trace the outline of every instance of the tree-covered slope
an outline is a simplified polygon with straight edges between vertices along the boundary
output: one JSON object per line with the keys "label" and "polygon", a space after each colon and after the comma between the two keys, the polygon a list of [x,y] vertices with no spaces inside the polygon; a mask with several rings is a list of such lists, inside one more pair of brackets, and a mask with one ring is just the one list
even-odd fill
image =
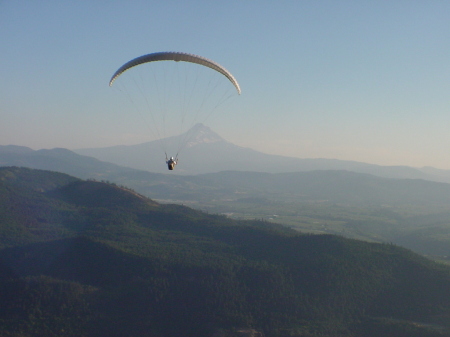
{"label": "tree-covered slope", "polygon": [[271,336],[450,336],[450,270],[394,245],[368,243],[329,235],[305,235],[265,222],[241,222],[175,205],[160,205],[140,195],[116,185],[76,179],[65,175],[43,171],[3,167],[0,171],[1,231],[0,272],[0,336],[240,336],[261,333]]}

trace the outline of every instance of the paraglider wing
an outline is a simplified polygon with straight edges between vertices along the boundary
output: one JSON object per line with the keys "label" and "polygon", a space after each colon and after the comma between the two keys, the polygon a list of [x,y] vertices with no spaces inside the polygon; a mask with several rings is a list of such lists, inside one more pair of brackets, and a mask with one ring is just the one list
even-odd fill
{"label": "paraglider wing", "polygon": [[113,82],[124,72],[129,69],[135,66],[145,63],[157,61],[165,61],[172,60],[177,62],[180,61],[194,63],[208,67],[218,72],[227,77],[229,81],[233,84],[239,94],[241,94],[241,90],[239,84],[231,73],[219,64],[213,61],[203,57],[196,55],[186,53],[176,52],[159,52],[145,55],[136,58],[126,63],[117,70],[112,77],[109,83],[109,86],[112,86]]}

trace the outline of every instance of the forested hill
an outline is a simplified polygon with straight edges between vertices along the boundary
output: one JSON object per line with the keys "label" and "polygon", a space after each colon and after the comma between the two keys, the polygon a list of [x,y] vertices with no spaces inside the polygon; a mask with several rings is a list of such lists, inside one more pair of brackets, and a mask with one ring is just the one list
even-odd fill
{"label": "forested hill", "polygon": [[450,270],[404,249],[392,245],[368,243],[329,235],[304,235],[269,223],[233,221],[218,215],[207,214],[178,205],[161,205],[121,186],[93,181],[85,181],[59,173],[11,167],[0,168],[0,336],[241,336],[450,336]]}

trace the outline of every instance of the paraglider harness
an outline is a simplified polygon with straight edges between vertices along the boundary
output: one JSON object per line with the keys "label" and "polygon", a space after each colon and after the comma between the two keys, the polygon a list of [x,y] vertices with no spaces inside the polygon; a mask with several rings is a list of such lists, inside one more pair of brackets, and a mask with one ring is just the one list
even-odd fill
{"label": "paraglider harness", "polygon": [[171,170],[173,170],[175,166],[176,164],[177,166],[178,160],[178,156],[175,157],[175,160],[172,156],[169,160],[167,157],[167,153],[166,156],[166,164],[168,165],[168,169]]}

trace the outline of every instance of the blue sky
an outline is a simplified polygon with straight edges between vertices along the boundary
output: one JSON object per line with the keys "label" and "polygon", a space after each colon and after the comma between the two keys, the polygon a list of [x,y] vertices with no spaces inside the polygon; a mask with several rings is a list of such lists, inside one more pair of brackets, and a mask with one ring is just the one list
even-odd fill
{"label": "blue sky", "polygon": [[0,0],[0,145],[23,145],[35,149],[61,147],[70,149],[140,143],[153,138],[134,117],[124,112],[116,91],[107,86],[110,77],[119,66],[136,56],[159,51],[179,51],[197,54],[219,62],[234,74],[242,87],[242,94],[227,104],[227,112],[215,117],[208,125],[228,141],[264,152],[306,158],[334,158],[386,165],[431,166],[450,170],[450,1],[262,1],[46,1]]}

